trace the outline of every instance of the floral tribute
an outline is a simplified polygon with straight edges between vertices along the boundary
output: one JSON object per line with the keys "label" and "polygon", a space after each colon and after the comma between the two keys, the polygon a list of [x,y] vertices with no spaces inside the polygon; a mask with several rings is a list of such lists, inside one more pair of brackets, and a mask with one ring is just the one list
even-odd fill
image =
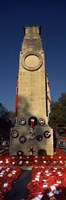
{"label": "floral tribute", "polygon": [[63,188],[66,188],[66,168],[60,168],[52,167],[54,168],[44,167],[34,167],[32,170],[32,178],[31,182],[27,185],[27,189],[28,188],[30,193],[27,198],[27,200],[41,200],[39,199],[46,200],[61,200],[61,199],[65,200],[66,198],[66,190],[65,193],[65,197],[63,193]]}
{"label": "floral tribute", "polygon": [[56,149],[56,155],[52,156],[46,155],[48,156],[39,156],[29,155],[31,156],[20,155],[19,153],[19,156],[17,151],[17,155],[11,156],[12,157],[8,156],[1,156],[0,159],[0,165],[1,167],[6,166],[4,167],[8,166],[6,167],[11,166],[9,167],[14,166],[16,167],[17,165],[18,167],[21,166],[33,166],[31,167],[38,166],[45,166],[43,167],[48,166],[52,167],[50,166],[56,167],[54,166],[58,167],[56,166],[62,167],[66,167],[66,153],[62,152],[60,149]]}
{"label": "floral tribute", "polygon": [[12,188],[12,185],[14,182],[22,172],[22,166],[25,167],[23,166],[29,167],[27,166],[32,166],[32,179],[27,186],[28,190],[29,190],[29,194],[26,200],[41,200],[39,199],[46,200],[66,200],[66,153],[57,148],[56,150],[56,154],[53,156],[48,156],[50,155],[44,156],[33,156],[35,155],[28,156],[22,155],[4,156],[0,156],[0,200],[4,200],[4,196],[5,198],[7,194]]}
{"label": "floral tribute", "polygon": [[4,167],[0,167],[0,200],[1,200],[5,199],[3,198],[6,197],[7,194],[12,188],[13,183],[17,180],[18,176],[22,173],[22,169],[20,168],[16,168]]}
{"label": "floral tribute", "polygon": [[[56,155],[53,156],[43,157],[42,158],[43,163],[42,166],[40,166],[37,164],[33,166],[32,173],[32,178],[31,182],[27,185],[28,191],[29,189],[29,194],[27,198],[27,200],[45,200],[66,200],[66,153],[57,148],[56,151]],[[35,162],[37,163],[37,156]]]}

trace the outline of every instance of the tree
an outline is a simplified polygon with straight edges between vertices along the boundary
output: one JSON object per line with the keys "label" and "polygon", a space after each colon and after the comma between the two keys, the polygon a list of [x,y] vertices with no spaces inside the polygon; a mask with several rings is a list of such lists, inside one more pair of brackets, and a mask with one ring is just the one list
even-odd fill
{"label": "tree", "polygon": [[6,108],[4,107],[2,103],[0,103],[0,118],[3,118],[6,113],[8,112]]}
{"label": "tree", "polygon": [[11,122],[11,127],[15,125],[16,118],[15,113],[16,112],[10,111],[9,112],[9,118]]}
{"label": "tree", "polygon": [[0,103],[0,121],[5,121],[5,122],[10,124],[10,126],[13,126],[15,122],[15,113],[13,111],[9,111],[5,108],[6,107],[2,105],[4,104]]}
{"label": "tree", "polygon": [[65,109],[66,105],[66,93],[62,93],[61,96],[58,101],[59,101],[60,105],[62,105]]}
{"label": "tree", "polygon": [[62,93],[60,97],[57,102],[52,101],[51,106],[51,112],[49,116],[49,125],[53,128],[55,127],[53,126],[60,125],[66,126],[66,93]]}
{"label": "tree", "polygon": [[10,128],[14,126],[15,122],[15,113],[13,111],[9,111],[4,107],[2,103],[0,103],[0,138],[3,137],[3,138],[7,138],[9,141],[10,133]]}

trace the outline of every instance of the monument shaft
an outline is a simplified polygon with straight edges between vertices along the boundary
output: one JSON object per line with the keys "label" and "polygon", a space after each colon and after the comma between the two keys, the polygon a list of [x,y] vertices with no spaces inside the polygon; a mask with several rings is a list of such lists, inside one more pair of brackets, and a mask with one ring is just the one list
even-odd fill
{"label": "monument shaft", "polygon": [[20,54],[19,63],[18,77],[18,81],[16,99],[16,114],[17,122],[15,126],[11,132],[10,141],[10,153],[11,155],[20,153],[23,154],[28,155],[32,154],[37,155],[41,153],[42,154],[46,152],[47,154],[52,155],[53,153],[53,132],[51,128],[49,127],[48,122],[48,116],[47,107],[48,109],[47,102],[47,91],[45,63],[45,58],[41,40],[40,33],[40,27],[38,26],[27,26],[25,27],[24,28],[24,33],[25,33],[24,37]]}

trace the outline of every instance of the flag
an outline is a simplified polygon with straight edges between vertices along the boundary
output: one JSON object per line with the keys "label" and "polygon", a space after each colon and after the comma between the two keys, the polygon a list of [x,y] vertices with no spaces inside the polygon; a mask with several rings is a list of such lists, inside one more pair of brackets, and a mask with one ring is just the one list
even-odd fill
{"label": "flag", "polygon": [[16,120],[17,122],[17,118],[18,108],[18,77],[17,75],[16,86],[16,95],[15,106],[15,110],[16,116]]}
{"label": "flag", "polygon": [[48,75],[46,73],[46,108],[47,112],[47,116],[48,118],[51,110],[50,109],[51,99],[50,90],[50,86],[48,78]]}

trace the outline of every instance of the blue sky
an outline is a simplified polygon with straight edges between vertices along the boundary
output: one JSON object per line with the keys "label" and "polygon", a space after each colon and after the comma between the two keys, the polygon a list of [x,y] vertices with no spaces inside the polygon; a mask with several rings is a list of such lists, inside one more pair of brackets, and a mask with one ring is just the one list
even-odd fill
{"label": "blue sky", "polygon": [[15,109],[15,105],[16,79],[18,70],[19,62],[19,55],[24,34],[23,30],[23,26],[26,25],[41,25],[41,36],[45,53],[45,56],[46,68],[48,72],[49,79],[51,92],[51,96],[52,100],[57,101],[60,96],[62,92],[66,92],[66,2],[63,0],[44,0],[46,1],[40,0],[9,0],[1,0],[0,3],[0,102],[9,110],[13,110]]}

